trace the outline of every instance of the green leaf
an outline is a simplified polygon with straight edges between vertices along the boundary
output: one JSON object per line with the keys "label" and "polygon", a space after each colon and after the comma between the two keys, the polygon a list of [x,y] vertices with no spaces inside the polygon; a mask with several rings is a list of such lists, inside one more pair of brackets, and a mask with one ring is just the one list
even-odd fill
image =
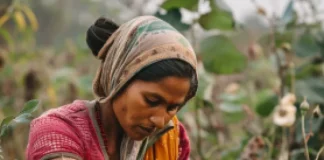
{"label": "green leaf", "polygon": [[168,0],[164,2],[161,6],[163,8],[167,10],[168,10],[176,8],[185,8],[189,10],[196,10],[198,5],[198,0]]}
{"label": "green leaf", "polygon": [[273,92],[268,90],[264,90],[264,91],[259,92],[256,99],[258,100],[255,109],[257,114],[263,117],[266,117],[270,115],[275,107],[278,103],[278,96]]}
{"label": "green leaf", "polygon": [[[319,119],[311,118],[307,118],[306,116],[305,121],[305,129],[307,132],[311,132],[315,134],[317,133],[321,133],[319,131],[324,122],[324,118],[317,118]],[[296,135],[295,139],[296,137],[296,142],[302,142],[303,140],[302,132],[301,123],[300,119],[296,121]],[[309,124],[312,123],[312,125]],[[313,128],[310,128],[311,127]]]}
{"label": "green leaf", "polygon": [[198,78],[199,83],[198,88],[196,93],[196,97],[198,97],[200,99],[204,99],[205,92],[208,86],[207,75],[203,73],[202,72]]}
{"label": "green leaf", "polygon": [[315,37],[312,34],[308,33],[304,33],[304,34],[300,36],[296,43],[294,43],[293,48],[297,56],[302,57],[312,56],[319,55],[320,51],[320,49],[317,44]]}
{"label": "green leaf", "polygon": [[[321,70],[321,64],[313,64],[313,62],[307,62],[299,66],[295,69],[295,78],[298,79],[304,79],[310,77],[312,77],[314,75],[320,75],[322,71]],[[289,78],[291,78],[290,76]]]}
{"label": "green leaf", "polygon": [[207,30],[214,29],[227,30],[231,30],[233,27],[233,18],[231,13],[226,11],[218,10],[212,10],[212,11],[206,14],[201,16],[199,19],[199,23],[202,27],[203,28]]}
{"label": "green leaf", "polygon": [[6,117],[6,118],[2,120],[0,127],[0,137],[1,137],[5,134],[7,130],[9,125],[10,125],[10,122],[16,117],[12,116],[8,116],[10,117]]}
{"label": "green leaf", "polygon": [[234,123],[242,122],[242,120],[246,117],[245,113],[241,112],[222,112],[223,119],[225,124]]}
{"label": "green leaf", "polygon": [[173,9],[169,10],[166,14],[163,15],[158,12],[154,15],[157,17],[169,23],[170,24],[179,31],[184,31],[189,29],[190,25],[182,23],[181,20],[182,15],[181,14],[179,9],[177,8],[178,9]]}
{"label": "green leaf", "polygon": [[242,71],[246,66],[246,58],[243,54],[239,52],[231,41],[226,37],[222,35],[218,35],[216,36],[212,36],[205,39],[201,41],[201,47],[202,59],[205,67],[207,71],[220,74],[231,74],[233,73]]}
{"label": "green leaf", "polygon": [[36,99],[32,100],[31,100],[26,103],[25,104],[22,111],[19,113],[22,114],[27,113],[31,113],[35,111],[36,111],[39,106],[40,101]]}
{"label": "green leaf", "polygon": [[227,149],[229,150],[224,150],[221,154],[221,159],[224,160],[234,160],[239,158],[240,154],[242,151],[241,147],[242,148],[240,145],[235,145],[237,146],[232,146],[234,147]]}
{"label": "green leaf", "polygon": [[293,8],[294,2],[295,1],[291,0],[290,1],[287,6],[282,17],[281,16],[281,20],[285,25],[289,23],[293,20],[294,16],[294,12]]}
{"label": "green leaf", "polygon": [[221,103],[219,107],[220,109],[221,110],[225,112],[231,113],[240,112],[242,111],[242,105],[240,104],[226,102],[222,102],[224,103]]}
{"label": "green leaf", "polygon": [[324,59],[324,32],[321,31],[321,32],[316,33],[316,41],[317,45],[320,49],[321,58],[322,56]]}
{"label": "green leaf", "polygon": [[32,117],[31,113],[23,113],[17,116],[17,117],[13,119],[13,122],[18,123],[26,123],[31,122],[29,121],[33,118]]}
{"label": "green leaf", "polygon": [[10,47],[11,46],[13,45],[13,39],[8,31],[3,28],[0,28],[0,37],[4,39]]}
{"label": "green leaf", "polygon": [[297,80],[296,83],[296,96],[298,97],[302,97],[306,96],[308,101],[311,103],[324,103],[324,78],[311,78],[313,77],[301,80]]}
{"label": "green leaf", "polygon": [[205,108],[209,108],[213,109],[213,105],[214,106],[212,102],[207,100],[203,100],[203,105]]}
{"label": "green leaf", "polygon": [[[276,40],[275,38],[275,43],[277,47],[282,47],[280,46],[284,43],[291,43],[292,41],[293,35],[294,37],[294,32],[292,30],[288,30],[288,31],[281,33],[277,33],[279,32],[275,33]],[[271,40],[271,35],[268,35],[268,40]]]}
{"label": "green leaf", "polygon": [[245,92],[239,92],[235,94],[231,94],[225,93],[221,94],[219,97],[222,101],[229,102],[239,103],[243,103],[246,97],[247,96],[243,93]]}

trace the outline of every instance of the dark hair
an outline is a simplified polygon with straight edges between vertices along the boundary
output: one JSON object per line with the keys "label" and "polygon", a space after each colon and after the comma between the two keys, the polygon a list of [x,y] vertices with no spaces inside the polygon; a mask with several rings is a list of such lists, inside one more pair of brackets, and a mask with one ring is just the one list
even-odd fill
{"label": "dark hair", "polygon": [[184,61],[177,59],[165,59],[167,60],[162,60],[152,64],[144,68],[131,79],[130,82],[137,79],[140,80],[147,81],[151,82],[158,81],[164,78],[173,76],[177,77],[186,78],[190,79],[190,88],[187,97],[187,99],[191,98],[196,92],[198,85],[198,83],[195,71],[193,67],[188,63]]}
{"label": "dark hair", "polygon": [[92,25],[91,25],[87,31],[86,37],[86,41],[93,54],[93,55],[97,57],[98,53],[103,46],[107,40],[113,33],[113,32],[117,30],[119,26],[112,21],[108,19],[101,17],[100,18],[96,20],[96,22]]}
{"label": "dark hair", "polygon": [[[140,80],[152,82],[153,81],[158,81],[164,78],[172,76],[190,79],[190,89],[186,99],[188,99],[195,95],[197,89],[198,83],[195,70],[190,64],[184,61],[177,59],[165,59],[167,60],[162,60],[154,63],[144,68],[139,72],[130,80],[127,83],[117,94],[121,93],[129,84],[135,80]],[[103,46],[108,38],[112,35],[114,31],[118,29],[118,25],[110,20],[101,17],[88,29],[87,34],[86,40],[89,47],[94,55],[97,56],[99,51]]]}

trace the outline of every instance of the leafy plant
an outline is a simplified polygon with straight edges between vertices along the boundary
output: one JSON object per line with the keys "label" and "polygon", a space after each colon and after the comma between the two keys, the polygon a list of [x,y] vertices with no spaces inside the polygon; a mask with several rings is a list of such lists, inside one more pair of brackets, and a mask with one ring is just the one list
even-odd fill
{"label": "leafy plant", "polygon": [[33,118],[32,113],[36,111],[38,108],[40,104],[40,101],[35,99],[36,100],[31,100],[26,103],[23,107],[23,108],[17,115],[13,116],[9,116],[5,118],[1,121],[0,130],[0,139],[5,136],[8,130],[9,129],[17,124],[22,123],[26,123],[30,121]]}

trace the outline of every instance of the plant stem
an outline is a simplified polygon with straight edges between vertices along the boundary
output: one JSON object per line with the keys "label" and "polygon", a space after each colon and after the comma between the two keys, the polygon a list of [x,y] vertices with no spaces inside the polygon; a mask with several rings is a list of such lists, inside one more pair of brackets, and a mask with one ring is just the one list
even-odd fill
{"label": "plant stem", "polygon": [[305,118],[305,116],[303,113],[301,119],[302,123],[301,121],[302,125],[302,133],[304,141],[305,152],[305,156],[307,160],[310,160],[309,155],[309,153],[307,143],[305,129],[305,120],[304,122]]}
{"label": "plant stem", "polygon": [[319,152],[318,152],[315,160],[318,160],[320,155],[321,155],[321,153],[324,149],[324,145],[320,148]]}
{"label": "plant stem", "polygon": [[295,69],[294,64],[292,61],[289,65],[291,74],[291,87],[290,92],[293,94],[295,94]]}
{"label": "plant stem", "polygon": [[275,130],[276,132],[276,126],[272,126],[270,132],[270,136],[272,133],[273,137],[272,135],[270,142],[267,142],[269,146],[269,151],[268,158],[266,159],[271,159],[273,151],[273,145],[275,141],[276,137]]}
{"label": "plant stem", "polygon": [[264,137],[263,138],[269,149],[269,152],[266,158],[267,159],[271,159],[272,154],[273,150],[273,144],[268,138]]}
{"label": "plant stem", "polygon": [[[282,141],[281,145],[280,156],[283,155],[284,155],[289,151],[285,151],[288,149],[286,149],[288,145],[287,144],[287,129],[282,127]],[[288,160],[288,157],[284,157],[287,158]]]}

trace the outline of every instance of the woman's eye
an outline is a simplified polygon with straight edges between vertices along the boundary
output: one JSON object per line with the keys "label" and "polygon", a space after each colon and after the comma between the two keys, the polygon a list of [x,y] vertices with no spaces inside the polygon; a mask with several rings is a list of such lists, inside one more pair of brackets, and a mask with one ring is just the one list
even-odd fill
{"label": "woman's eye", "polygon": [[160,101],[158,100],[154,100],[147,98],[145,98],[146,103],[147,103],[151,106],[153,107],[159,105]]}

